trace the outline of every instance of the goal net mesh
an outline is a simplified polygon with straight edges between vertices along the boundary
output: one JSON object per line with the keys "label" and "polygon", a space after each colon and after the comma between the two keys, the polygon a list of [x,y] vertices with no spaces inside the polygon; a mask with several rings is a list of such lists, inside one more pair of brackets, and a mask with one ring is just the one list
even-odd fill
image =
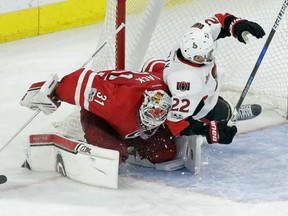
{"label": "goal net mesh", "polygon": [[[236,104],[264,45],[279,12],[282,6],[282,0],[177,0],[126,0],[126,25],[125,29],[126,33],[125,50],[125,69],[130,70],[139,70],[141,66],[147,59],[155,57],[166,59],[170,51],[175,45],[183,33],[187,31],[195,21],[211,17],[216,13],[224,13],[228,12],[238,17],[241,17],[258,23],[264,28],[266,35],[264,38],[259,40],[250,36],[248,44],[239,43],[235,38],[231,37],[218,40],[218,47],[216,55],[216,61],[218,70],[223,70],[227,75],[226,83],[221,90],[222,95],[235,104]],[[283,17],[249,90],[247,97],[243,103],[260,101],[272,107],[284,116],[287,116],[288,74],[287,70],[288,66],[288,57],[287,53],[288,47],[288,25],[287,12]],[[117,43],[116,36],[108,41],[99,54],[94,57],[92,68],[97,71],[116,68],[116,64],[119,56],[116,55]],[[102,34],[99,42],[99,46],[115,33],[116,25],[116,20],[119,15],[117,9],[118,0],[107,0],[107,11]]]}

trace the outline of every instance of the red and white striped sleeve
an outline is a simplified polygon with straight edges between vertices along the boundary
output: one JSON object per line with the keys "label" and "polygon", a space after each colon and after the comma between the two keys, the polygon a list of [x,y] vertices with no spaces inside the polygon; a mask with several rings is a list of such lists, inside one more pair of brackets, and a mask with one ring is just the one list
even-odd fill
{"label": "red and white striped sleeve", "polygon": [[85,87],[92,85],[94,77],[96,74],[91,70],[83,68],[80,69],[74,72],[63,77],[55,91],[55,95],[62,101],[75,105],[85,108],[87,107],[88,109],[88,104],[84,99],[84,94],[87,89],[89,89]]}
{"label": "red and white striped sleeve", "polygon": [[206,32],[209,32],[212,36],[214,40],[218,40],[218,39],[227,37],[231,36],[231,35],[235,37],[234,30],[234,26],[239,22],[245,21],[244,19],[238,18],[233,15],[229,13],[218,13],[211,17],[206,19],[195,23],[192,27],[193,28],[199,28]]}

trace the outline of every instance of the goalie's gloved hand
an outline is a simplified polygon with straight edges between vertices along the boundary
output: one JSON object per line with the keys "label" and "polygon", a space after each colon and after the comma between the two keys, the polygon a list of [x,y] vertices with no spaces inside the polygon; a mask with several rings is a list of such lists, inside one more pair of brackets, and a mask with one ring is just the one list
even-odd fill
{"label": "goalie's gloved hand", "polygon": [[209,124],[206,125],[206,138],[208,143],[211,144],[217,143],[224,144],[230,144],[232,141],[234,137],[237,132],[237,127],[235,126],[229,126],[227,125],[227,121],[210,121]]}
{"label": "goalie's gloved hand", "polygon": [[48,80],[45,82],[40,82],[32,84],[31,86],[23,97],[20,102],[20,105],[25,106],[33,110],[39,109],[44,112],[43,113],[47,115],[52,113],[57,110],[58,107],[60,106],[61,102],[58,98],[53,95],[53,93],[58,84],[57,79],[58,81],[58,78],[56,74],[50,76]]}
{"label": "goalie's gloved hand", "polygon": [[241,42],[246,43],[248,40],[247,34],[249,33],[259,39],[260,38],[262,38],[265,34],[265,32],[263,28],[258,24],[257,23],[242,19],[238,18],[235,18],[231,23],[229,28],[231,35],[238,39]]}

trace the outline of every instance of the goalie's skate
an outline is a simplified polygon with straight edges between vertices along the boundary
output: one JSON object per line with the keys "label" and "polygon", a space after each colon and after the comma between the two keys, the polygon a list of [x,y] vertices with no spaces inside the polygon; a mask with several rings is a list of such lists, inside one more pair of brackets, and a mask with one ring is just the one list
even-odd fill
{"label": "goalie's skate", "polygon": [[125,161],[125,163],[128,163],[136,165],[145,167],[154,168],[157,170],[166,171],[172,171],[183,168],[184,166],[184,162],[183,158],[176,158],[176,159],[165,162],[160,163],[156,163],[154,164],[147,159],[146,158],[142,159],[140,157],[138,153],[135,149],[132,150],[131,146],[130,148],[129,146],[128,151],[130,150],[130,153],[128,157]]}
{"label": "goalie's skate", "polygon": [[127,148],[129,153],[128,157],[125,161],[125,162],[136,165],[147,167],[155,167],[155,165],[147,159],[141,159],[139,154],[138,153],[135,149],[135,148],[131,146]]}
{"label": "goalie's skate", "polygon": [[256,104],[248,104],[246,105],[241,105],[238,111],[237,120],[237,121],[248,120],[252,119],[256,117],[261,114],[262,110],[262,107],[260,105]]}

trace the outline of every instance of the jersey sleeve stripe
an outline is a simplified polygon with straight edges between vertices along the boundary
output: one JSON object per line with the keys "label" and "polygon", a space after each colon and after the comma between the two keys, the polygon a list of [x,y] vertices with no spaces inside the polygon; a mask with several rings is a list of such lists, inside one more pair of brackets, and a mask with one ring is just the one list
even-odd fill
{"label": "jersey sleeve stripe", "polygon": [[75,98],[74,96],[75,104],[78,106],[80,106],[80,96],[82,84],[85,77],[85,76],[89,70],[90,69],[86,68],[84,70],[79,77],[77,86],[75,92]]}

